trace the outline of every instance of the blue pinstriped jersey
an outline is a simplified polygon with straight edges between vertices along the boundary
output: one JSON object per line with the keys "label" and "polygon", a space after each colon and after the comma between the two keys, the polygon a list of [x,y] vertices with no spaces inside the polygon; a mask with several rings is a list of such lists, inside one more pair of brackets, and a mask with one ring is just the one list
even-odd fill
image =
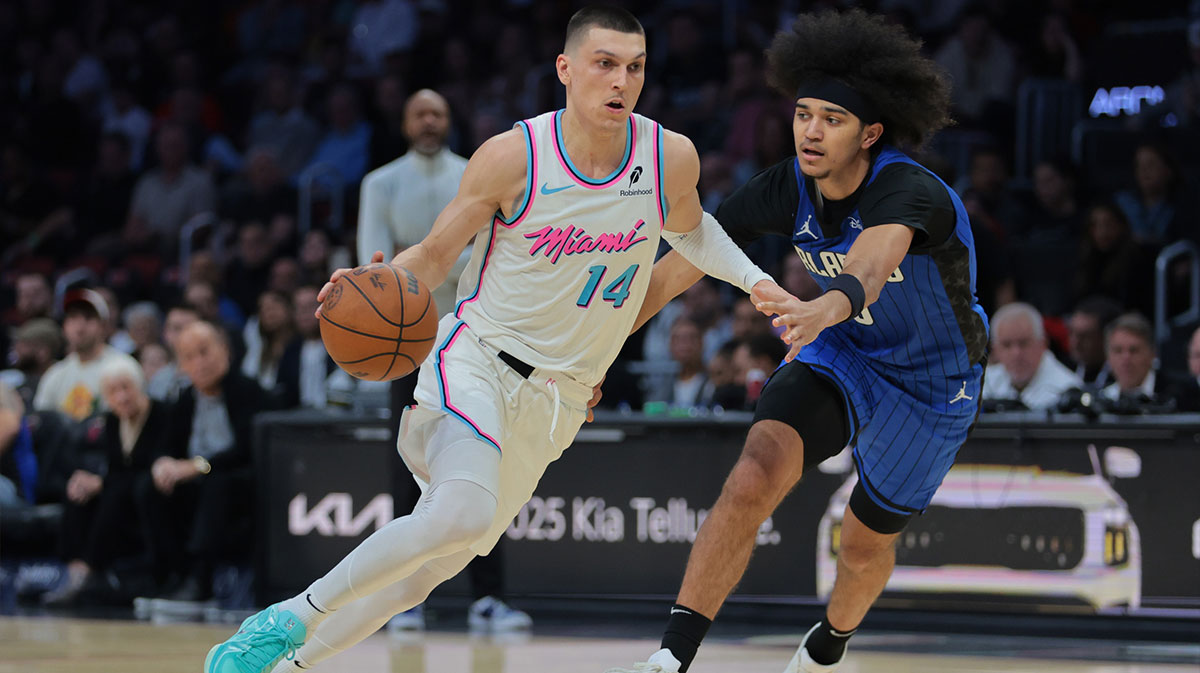
{"label": "blue pinstriped jersey", "polygon": [[[976,264],[973,238],[965,208],[955,192],[937,178],[954,205],[954,227],[946,241],[909,252],[885,284],[878,301],[865,308],[854,320],[830,327],[855,347],[862,357],[898,375],[954,377],[968,371],[985,356],[987,341],[987,319],[975,296]],[[801,194],[791,241],[811,275],[823,290],[841,270],[845,256],[864,229],[857,207],[836,226],[831,222],[822,227],[797,161],[792,164]],[[933,174],[896,148],[884,147],[874,160],[868,180],[867,191],[883,168],[901,161]]]}

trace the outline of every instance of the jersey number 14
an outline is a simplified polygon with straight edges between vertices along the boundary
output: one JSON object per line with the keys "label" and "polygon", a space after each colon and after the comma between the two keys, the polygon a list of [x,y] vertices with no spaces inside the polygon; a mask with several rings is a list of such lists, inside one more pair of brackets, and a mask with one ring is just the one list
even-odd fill
{"label": "jersey number 14", "polygon": [[[633,280],[639,266],[637,263],[628,268],[602,290],[602,300],[613,303],[613,308],[620,308],[628,297]],[[589,277],[577,301],[577,306],[587,308],[590,304],[608,268],[606,265],[596,265],[588,269]]]}

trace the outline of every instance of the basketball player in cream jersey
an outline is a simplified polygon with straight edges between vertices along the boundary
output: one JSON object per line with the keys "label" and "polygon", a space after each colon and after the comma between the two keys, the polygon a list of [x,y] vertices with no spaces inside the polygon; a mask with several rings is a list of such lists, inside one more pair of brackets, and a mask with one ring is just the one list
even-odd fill
{"label": "basketball player in cream jersey", "polygon": [[567,91],[567,109],[526,120],[484,143],[469,161],[457,194],[424,240],[393,259],[433,288],[440,286],[459,253],[477,233],[472,262],[460,280],[457,306],[443,318],[433,352],[420,369],[415,405],[402,415],[398,449],[424,492],[414,512],[382,527],[303,593],[250,617],[233,637],[209,651],[205,673],[260,673],[304,670],[370,635],[397,613],[421,603],[435,586],[458,573],[476,554],[488,554],[533,491],[546,468],[571,443],[588,414],[593,391],[617,355],[651,287],[651,269],[661,236],[700,270],[739,286],[760,302],[790,297],[733,244],[716,220],[702,212],[697,192],[699,161],[691,141],[631,112],[641,92],[646,52],[643,28],[631,14],[612,7],[591,7],[578,11],[568,23],[565,49],[555,64]]}

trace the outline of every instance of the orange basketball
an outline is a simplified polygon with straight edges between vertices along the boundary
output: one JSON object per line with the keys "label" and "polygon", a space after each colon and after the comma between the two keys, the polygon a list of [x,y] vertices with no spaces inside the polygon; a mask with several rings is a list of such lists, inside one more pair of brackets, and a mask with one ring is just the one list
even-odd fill
{"label": "orange basketball", "polygon": [[438,313],[429,289],[410,271],[384,263],[373,263],[358,267],[338,279],[322,304],[320,326],[321,336],[328,353],[339,366],[354,377],[366,380],[385,381],[400,378],[414,371],[431,351],[437,333]]}

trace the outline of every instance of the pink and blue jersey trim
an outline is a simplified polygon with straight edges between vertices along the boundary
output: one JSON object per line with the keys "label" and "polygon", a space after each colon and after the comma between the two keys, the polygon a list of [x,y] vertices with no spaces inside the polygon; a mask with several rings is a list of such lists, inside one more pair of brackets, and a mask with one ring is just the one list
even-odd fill
{"label": "pink and blue jersey trim", "polygon": [[481,439],[492,445],[497,451],[502,453],[501,446],[497,440],[482,430],[478,424],[462,411],[453,405],[449,398],[446,372],[443,356],[454,344],[462,332],[467,327],[466,323],[460,320],[454,327],[448,337],[437,349],[435,359],[436,369],[442,409],[456,417],[463,422]]}
{"label": "pink and blue jersey trim", "polygon": [[519,225],[527,216],[531,209],[535,196],[534,191],[537,181],[538,169],[536,159],[536,142],[528,121],[522,120],[516,124],[522,131],[526,140],[527,170],[526,188],[521,205],[510,218],[505,218],[499,209],[494,215],[488,241],[476,286],[471,295],[458,303],[455,310],[455,317],[462,319],[462,306],[477,300],[496,240],[498,227],[513,228]]}
{"label": "pink and blue jersey trim", "polygon": [[621,164],[608,176],[599,180],[589,178],[576,168],[566,151],[564,142],[562,137],[561,120],[564,110],[559,110],[554,115],[552,120],[555,153],[563,169],[581,186],[593,190],[606,188],[620,180],[631,167],[632,149],[636,141],[636,127],[632,115],[628,120],[625,151]]}
{"label": "pink and blue jersey trim", "polygon": [[656,128],[656,134],[653,152],[654,157],[656,180],[656,186],[658,197],[658,210],[660,217],[660,231],[665,227],[665,218],[668,210],[664,186],[663,157],[663,129],[661,124],[655,124]]}

